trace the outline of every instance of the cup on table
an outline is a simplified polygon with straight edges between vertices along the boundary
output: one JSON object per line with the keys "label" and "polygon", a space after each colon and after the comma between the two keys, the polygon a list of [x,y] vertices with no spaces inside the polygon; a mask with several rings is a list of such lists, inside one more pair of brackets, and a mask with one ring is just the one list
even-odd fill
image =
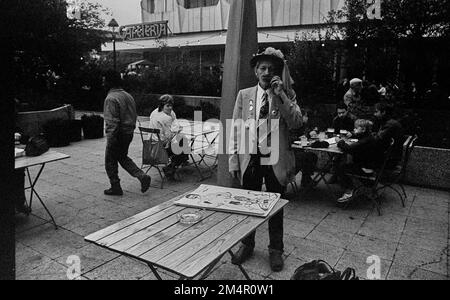
{"label": "cup on table", "polygon": [[308,140],[306,136],[301,136],[300,140],[301,142],[301,146],[304,147],[308,146]]}
{"label": "cup on table", "polygon": [[332,138],[334,136],[335,132],[334,128],[328,128],[326,133],[328,138]]}

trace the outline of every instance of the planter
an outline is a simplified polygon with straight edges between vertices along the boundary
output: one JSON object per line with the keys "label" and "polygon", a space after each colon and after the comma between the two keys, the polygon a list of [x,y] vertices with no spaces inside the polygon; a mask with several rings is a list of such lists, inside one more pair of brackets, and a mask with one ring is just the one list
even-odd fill
{"label": "planter", "polygon": [[52,120],[62,119],[63,120],[70,120],[74,119],[74,111],[71,105],[66,105],[52,110],[48,110],[27,112],[18,112],[17,118],[16,125],[23,130],[23,133],[28,136],[35,136],[43,132],[43,126]]}
{"label": "planter", "polygon": [[434,188],[450,190],[450,149],[446,149],[423,147],[416,146],[412,154],[408,166],[405,180],[407,184],[415,185]]}
{"label": "planter", "polygon": [[89,115],[83,115],[81,119],[82,123],[83,133],[84,138],[87,139],[96,139],[103,138],[104,136],[104,121],[103,117],[96,115],[87,116]]}
{"label": "planter", "polygon": [[71,142],[77,142],[82,140],[82,121],[80,120],[71,120],[70,122],[68,134]]}

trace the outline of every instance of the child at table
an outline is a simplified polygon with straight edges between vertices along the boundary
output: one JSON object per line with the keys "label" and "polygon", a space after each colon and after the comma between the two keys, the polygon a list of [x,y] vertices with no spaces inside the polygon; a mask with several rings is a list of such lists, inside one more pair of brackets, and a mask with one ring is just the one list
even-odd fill
{"label": "child at table", "polygon": [[337,146],[346,154],[350,155],[352,159],[352,163],[342,162],[337,168],[337,175],[342,187],[345,189],[344,195],[336,201],[339,203],[347,203],[353,198],[353,183],[351,178],[347,174],[351,173],[361,175],[367,175],[371,173],[371,169],[374,169],[380,166],[382,162],[382,151],[380,151],[372,132],[373,123],[368,120],[360,119],[355,121],[355,129],[353,137],[359,141],[352,143],[348,143],[344,140],[337,138]]}

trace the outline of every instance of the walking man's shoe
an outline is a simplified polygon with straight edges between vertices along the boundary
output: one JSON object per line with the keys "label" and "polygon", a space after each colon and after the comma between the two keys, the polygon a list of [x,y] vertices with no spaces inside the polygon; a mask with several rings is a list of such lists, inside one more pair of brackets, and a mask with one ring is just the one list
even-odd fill
{"label": "walking man's shoe", "polygon": [[269,255],[271,270],[274,272],[281,272],[284,266],[284,262],[282,256],[283,251],[269,249]]}
{"label": "walking man's shoe", "polygon": [[144,175],[143,177],[139,179],[141,183],[141,192],[144,193],[148,191],[150,187],[151,181],[151,177],[147,175]]}
{"label": "walking man's shoe", "polygon": [[253,254],[254,248],[245,245],[241,245],[241,246],[237,252],[234,255],[231,260],[232,264],[236,265],[240,265],[250,258]]}
{"label": "walking man's shoe", "polygon": [[104,194],[110,196],[123,196],[123,191],[121,187],[120,186],[118,187],[112,187],[109,189],[104,191]]}

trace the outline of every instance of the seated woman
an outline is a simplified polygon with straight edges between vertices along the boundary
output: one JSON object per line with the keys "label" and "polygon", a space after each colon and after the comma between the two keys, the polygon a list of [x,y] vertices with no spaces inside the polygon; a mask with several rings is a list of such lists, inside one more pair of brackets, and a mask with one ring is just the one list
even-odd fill
{"label": "seated woman", "polygon": [[[180,133],[181,129],[177,122],[176,114],[173,110],[174,98],[170,95],[162,95],[159,100],[159,105],[157,109],[151,113],[149,127],[153,129],[160,129],[160,138],[164,143],[170,157],[171,161],[169,165],[163,169],[168,178],[173,178],[176,168],[188,160],[188,155],[185,154],[175,155],[173,150],[172,152],[173,139]],[[158,141],[157,135],[152,135],[152,140]],[[183,138],[179,143],[180,149],[183,145]]]}
{"label": "seated woman", "polygon": [[379,167],[382,162],[382,152],[377,145],[376,141],[372,133],[373,123],[368,120],[360,119],[355,122],[355,130],[352,138],[358,139],[357,143],[348,144],[343,140],[338,140],[337,146],[346,154],[352,155],[352,163],[341,163],[337,169],[337,174],[342,186],[345,190],[344,194],[337,202],[342,204],[350,201],[353,196],[353,188],[354,188],[352,180],[347,174],[352,173],[360,175],[364,175],[366,169],[373,169]]}

